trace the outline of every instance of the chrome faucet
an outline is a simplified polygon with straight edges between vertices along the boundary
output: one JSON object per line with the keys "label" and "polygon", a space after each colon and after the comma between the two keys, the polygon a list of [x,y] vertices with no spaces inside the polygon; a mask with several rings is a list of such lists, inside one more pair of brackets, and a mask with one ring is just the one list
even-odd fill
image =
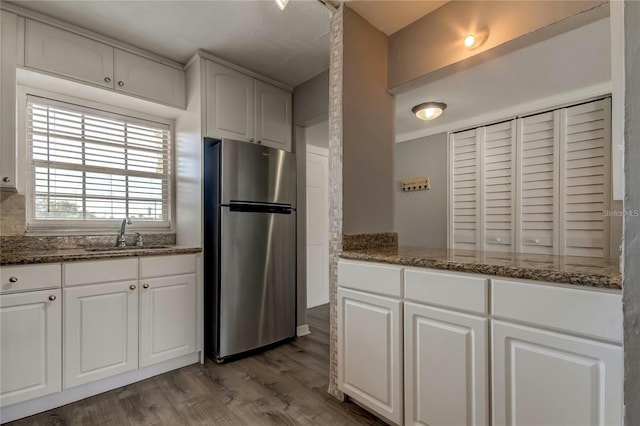
{"label": "chrome faucet", "polygon": [[117,246],[120,247],[126,247],[125,233],[125,229],[127,224],[131,225],[132,223],[131,219],[127,217],[125,217],[122,221],[120,229],[119,236],[117,240]]}

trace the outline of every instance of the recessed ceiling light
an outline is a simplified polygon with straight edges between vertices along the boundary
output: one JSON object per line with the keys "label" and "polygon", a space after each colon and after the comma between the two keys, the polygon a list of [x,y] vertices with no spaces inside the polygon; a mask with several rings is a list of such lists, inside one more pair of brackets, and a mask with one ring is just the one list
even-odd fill
{"label": "recessed ceiling light", "polygon": [[412,108],[412,112],[416,115],[416,117],[422,120],[432,120],[439,117],[447,107],[446,103],[438,102],[427,102],[417,105]]}
{"label": "recessed ceiling light", "polygon": [[476,42],[476,38],[475,34],[469,34],[465,37],[464,42],[465,47],[470,48],[474,46]]}
{"label": "recessed ceiling light", "polygon": [[464,45],[467,49],[475,49],[479,47],[484,44],[488,37],[488,29],[484,29],[476,32],[471,32],[466,35],[463,41]]}
{"label": "recessed ceiling light", "polygon": [[284,9],[287,5],[289,0],[275,0],[277,4],[280,9],[280,10],[284,10]]}

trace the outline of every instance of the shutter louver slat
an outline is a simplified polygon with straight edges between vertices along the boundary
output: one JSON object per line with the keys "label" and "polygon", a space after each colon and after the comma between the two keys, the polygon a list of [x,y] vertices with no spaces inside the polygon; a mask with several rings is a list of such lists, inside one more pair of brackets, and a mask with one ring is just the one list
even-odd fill
{"label": "shutter louver slat", "polygon": [[150,226],[169,228],[170,221],[170,130],[168,125],[124,116],[33,96],[27,96],[27,135],[30,158],[31,191],[29,225],[35,227],[57,226],[62,223],[79,228],[100,227],[99,223],[118,220],[126,216],[131,218],[139,225],[146,223]]}
{"label": "shutter louver slat", "polygon": [[451,145],[452,165],[451,175],[452,179],[451,200],[452,206],[450,247],[457,249],[477,250],[478,218],[478,209],[477,152],[476,130],[472,130],[451,135]]}

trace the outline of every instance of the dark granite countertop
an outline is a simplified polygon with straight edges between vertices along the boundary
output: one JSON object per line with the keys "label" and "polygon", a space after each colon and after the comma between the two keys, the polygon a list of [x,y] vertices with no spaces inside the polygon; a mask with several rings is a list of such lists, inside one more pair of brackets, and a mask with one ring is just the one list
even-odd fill
{"label": "dark granite countertop", "polygon": [[345,259],[380,262],[401,265],[507,277],[612,289],[621,289],[622,282],[619,264],[617,260],[582,257],[543,255],[519,253],[508,253],[439,249],[400,246],[343,251],[340,256]]}
{"label": "dark granite countertop", "polygon": [[158,248],[152,246],[144,248],[138,248],[134,247],[123,249],[104,247],[100,247],[98,251],[91,251],[97,247],[87,248],[78,248],[51,250],[39,250],[17,251],[2,250],[0,257],[0,265],[20,265],[63,262],[92,260],[133,257],[146,256],[159,256],[198,253],[202,251],[201,247],[189,247],[172,245]]}

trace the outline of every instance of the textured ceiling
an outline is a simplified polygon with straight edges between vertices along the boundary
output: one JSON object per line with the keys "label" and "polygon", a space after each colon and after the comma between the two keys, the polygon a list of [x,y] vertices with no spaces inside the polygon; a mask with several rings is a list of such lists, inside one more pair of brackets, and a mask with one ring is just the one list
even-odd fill
{"label": "textured ceiling", "polygon": [[316,0],[291,0],[284,11],[280,11],[275,2],[270,0],[256,1],[245,0],[227,1],[102,1],[98,0],[64,1],[53,0],[49,1],[17,1],[13,3],[158,54],[185,64],[197,49],[204,49],[224,59],[292,86],[296,86],[328,68],[329,64],[329,10]]}
{"label": "textured ceiling", "polygon": [[431,12],[446,3],[448,0],[350,0],[346,2],[349,7],[381,31],[388,35],[392,34]]}

